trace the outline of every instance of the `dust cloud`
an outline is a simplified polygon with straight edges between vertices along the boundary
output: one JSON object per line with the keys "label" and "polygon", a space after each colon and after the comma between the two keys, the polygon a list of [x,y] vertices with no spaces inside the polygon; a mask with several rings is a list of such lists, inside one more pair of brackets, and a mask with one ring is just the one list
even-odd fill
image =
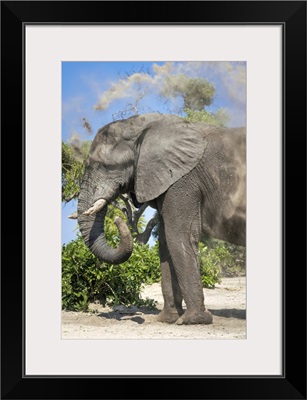
{"label": "dust cloud", "polygon": [[215,84],[216,88],[216,97],[221,100],[222,93],[226,93],[231,102],[225,108],[230,115],[233,125],[240,121],[241,125],[245,125],[246,85],[246,62],[228,62],[167,62],[163,65],[153,64],[153,75],[143,71],[134,73],[111,83],[108,89],[101,94],[97,103],[94,107],[95,110],[106,110],[114,101],[127,98],[134,99],[139,98],[144,99],[148,94],[160,96],[167,101],[174,101],[176,92],[184,92],[187,87],[190,78],[203,78]]}
{"label": "dust cloud", "polygon": [[67,142],[71,147],[73,150],[75,159],[80,162],[82,162],[84,158],[84,156],[82,153],[81,149],[83,141],[80,134],[75,131],[73,131],[73,133],[71,137],[67,140]]}

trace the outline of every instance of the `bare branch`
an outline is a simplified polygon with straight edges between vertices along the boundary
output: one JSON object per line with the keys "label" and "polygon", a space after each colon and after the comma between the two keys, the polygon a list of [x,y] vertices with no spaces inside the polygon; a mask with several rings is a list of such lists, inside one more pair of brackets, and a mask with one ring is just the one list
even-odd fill
{"label": "bare branch", "polygon": [[133,213],[131,204],[129,200],[126,196],[122,195],[118,196],[123,200],[126,206],[126,213],[128,221],[128,223],[131,227],[133,224]]}
{"label": "bare branch", "polygon": [[63,198],[63,202],[64,201],[67,203],[72,200],[78,197],[80,192],[79,191],[74,193],[70,196],[66,197]]}
{"label": "bare branch", "polygon": [[138,234],[138,228],[137,228],[140,217],[141,217],[145,210],[148,206],[145,202],[138,210],[135,210],[132,223],[132,232],[134,232]]}
{"label": "bare branch", "polygon": [[111,202],[111,204],[125,214],[128,219],[128,225],[130,224],[128,216],[128,211],[126,207],[120,204],[116,201],[112,201],[114,202]]}
{"label": "bare branch", "polygon": [[146,244],[148,241],[151,235],[153,229],[156,225],[158,222],[158,218],[159,217],[155,216],[147,223],[147,225],[144,231],[136,236],[136,239],[139,244]]}
{"label": "bare branch", "polygon": [[127,217],[127,222],[131,229],[133,235],[136,239],[139,244],[146,244],[150,238],[152,230],[156,225],[158,221],[158,217],[156,216],[151,219],[147,224],[143,232],[139,233],[138,226],[139,221],[144,212],[149,205],[145,203],[138,209],[134,206],[130,198],[120,194],[119,198],[125,203],[125,207],[121,206],[117,201],[112,202],[112,204],[123,212],[124,212]]}

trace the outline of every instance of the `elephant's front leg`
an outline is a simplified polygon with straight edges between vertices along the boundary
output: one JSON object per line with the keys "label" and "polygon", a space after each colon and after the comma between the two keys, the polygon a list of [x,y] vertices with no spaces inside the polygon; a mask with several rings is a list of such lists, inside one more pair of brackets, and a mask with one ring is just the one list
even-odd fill
{"label": "elephant's front leg", "polygon": [[[175,323],[179,325],[186,324],[211,324],[213,319],[211,313],[205,308],[203,288],[201,280],[199,260],[198,249],[198,241],[194,235],[176,231],[178,232],[170,232],[172,237],[168,244],[178,279],[182,295],[186,305],[186,310]],[[177,236],[176,240],[173,240],[175,233]]]}
{"label": "elephant's front leg", "polygon": [[201,230],[200,204],[197,193],[187,192],[181,193],[181,187],[177,192],[175,184],[166,194],[164,199],[162,215],[164,222],[166,242],[182,295],[186,305],[186,311],[180,316],[176,322],[178,324],[212,324],[212,314],[205,308],[204,301],[204,294],[201,279],[198,246]]}
{"label": "elephant's front leg", "polygon": [[173,323],[177,321],[179,317],[183,314],[182,303],[182,296],[181,292],[175,271],[170,256],[165,237],[165,232],[164,225],[162,219],[160,219],[159,230],[159,249],[161,266],[162,280],[162,292],[164,300],[164,307],[158,316],[158,321],[162,322]]}

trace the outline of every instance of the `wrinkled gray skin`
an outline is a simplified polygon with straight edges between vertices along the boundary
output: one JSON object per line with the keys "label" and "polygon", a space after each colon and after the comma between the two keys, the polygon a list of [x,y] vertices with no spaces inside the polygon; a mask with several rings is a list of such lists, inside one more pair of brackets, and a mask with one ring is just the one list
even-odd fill
{"label": "wrinkled gray skin", "polygon": [[[115,222],[118,228],[121,240],[119,245],[116,249],[108,247],[104,234],[104,220],[108,204],[117,198],[119,194],[134,192],[138,202],[146,202],[158,210],[160,225],[160,253],[164,307],[157,320],[163,322],[182,324],[212,324],[212,315],[205,307],[199,266],[198,245],[201,233],[239,245],[245,245],[245,234],[246,230],[245,215],[246,171],[245,128],[230,128],[212,127],[198,123],[190,123],[177,116],[156,114],[144,114],[108,124],[98,131],[92,144],[87,161],[78,203],[78,221],[83,238],[93,253],[101,260],[109,263],[118,264],[128,260],[132,251],[132,240],[129,229],[118,216]],[[186,311],[181,307],[184,299],[186,306]]]}

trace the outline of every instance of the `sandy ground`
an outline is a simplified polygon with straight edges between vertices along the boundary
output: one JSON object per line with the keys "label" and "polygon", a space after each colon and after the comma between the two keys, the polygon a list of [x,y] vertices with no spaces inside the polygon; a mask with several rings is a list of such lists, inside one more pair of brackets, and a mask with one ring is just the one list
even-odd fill
{"label": "sandy ground", "polygon": [[122,306],[111,308],[91,303],[91,312],[86,313],[80,312],[70,312],[62,311],[62,339],[69,339],[246,339],[246,277],[241,277],[223,278],[221,285],[216,285],[216,289],[204,289],[206,307],[213,313],[213,325],[182,325],[168,324],[157,322],[156,317],[163,306],[161,287],[159,283],[145,287],[141,297],[154,299],[158,301],[157,310],[147,310],[139,308],[127,308]]}

